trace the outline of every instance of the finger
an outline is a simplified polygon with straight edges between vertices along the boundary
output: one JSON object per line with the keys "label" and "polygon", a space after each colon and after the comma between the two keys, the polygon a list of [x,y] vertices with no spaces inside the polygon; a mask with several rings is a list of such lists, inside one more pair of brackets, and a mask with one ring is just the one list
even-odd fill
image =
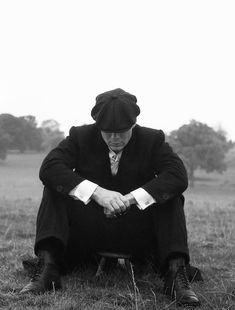
{"label": "finger", "polygon": [[119,207],[121,211],[121,212],[125,212],[127,209],[127,208],[124,202],[120,199],[116,201],[119,206]]}
{"label": "finger", "polygon": [[120,207],[122,211],[122,212],[126,212],[130,207],[130,203],[128,199],[125,198],[127,197],[122,196],[121,198],[120,196],[119,203]]}
{"label": "finger", "polygon": [[112,218],[116,217],[116,216],[114,212],[110,211],[110,209],[106,208],[104,208],[104,213],[107,218]]}
{"label": "finger", "polygon": [[108,209],[109,211],[114,213],[116,208],[115,203],[114,205],[115,201],[116,200],[111,199],[113,200],[106,201],[104,205],[103,206],[103,207]]}
{"label": "finger", "polygon": [[105,209],[109,210],[106,212],[112,213],[110,214],[115,214],[115,210],[110,201],[109,203],[106,202],[104,206],[104,210]]}
{"label": "finger", "polygon": [[120,206],[121,202],[123,207],[123,203],[120,201],[112,201],[111,204],[114,209],[115,214],[121,214],[122,212],[122,211]]}
{"label": "finger", "polygon": [[130,203],[128,199],[125,197],[124,196],[120,197],[120,198],[123,203],[125,207],[125,210],[130,208]]}

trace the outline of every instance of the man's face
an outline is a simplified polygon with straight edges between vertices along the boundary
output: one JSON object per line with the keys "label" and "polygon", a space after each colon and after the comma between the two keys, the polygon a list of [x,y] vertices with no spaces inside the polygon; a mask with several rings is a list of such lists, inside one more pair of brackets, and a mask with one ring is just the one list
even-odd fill
{"label": "man's face", "polygon": [[133,125],[129,130],[123,132],[117,133],[111,132],[107,132],[101,131],[101,134],[105,142],[111,150],[112,150],[117,153],[123,150],[123,149],[128,143],[132,135],[132,131],[134,127]]}

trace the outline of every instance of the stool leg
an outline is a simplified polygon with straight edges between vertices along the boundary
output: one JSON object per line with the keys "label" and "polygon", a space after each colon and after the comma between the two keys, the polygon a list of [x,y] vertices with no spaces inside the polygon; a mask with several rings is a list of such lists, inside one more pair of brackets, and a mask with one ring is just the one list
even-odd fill
{"label": "stool leg", "polygon": [[103,256],[102,256],[100,261],[99,264],[98,268],[96,272],[95,277],[100,277],[103,273],[104,268],[106,260],[107,259]]}
{"label": "stool leg", "polygon": [[135,281],[135,277],[134,273],[133,266],[129,259],[125,259],[125,264],[128,274],[129,278],[133,288],[135,295],[136,297],[137,295],[138,289]]}
{"label": "stool leg", "polygon": [[133,276],[133,269],[131,263],[129,259],[125,259],[124,262],[125,260],[125,266],[129,276],[132,278]]}

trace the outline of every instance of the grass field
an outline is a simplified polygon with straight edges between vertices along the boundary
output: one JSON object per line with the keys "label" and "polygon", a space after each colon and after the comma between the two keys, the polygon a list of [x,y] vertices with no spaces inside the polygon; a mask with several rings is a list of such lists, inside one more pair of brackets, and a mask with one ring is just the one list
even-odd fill
{"label": "grass field", "polygon": [[[33,256],[33,247],[36,215],[41,195],[42,187],[38,179],[38,170],[44,154],[10,154],[5,162],[0,162],[0,271],[0,309],[59,309],[63,310],[82,309],[104,310],[113,309],[144,309],[148,310],[157,309],[175,309],[176,305],[168,300],[161,292],[162,284],[156,275],[149,269],[144,273],[135,277],[136,289],[134,290],[126,272],[118,269],[111,275],[98,282],[94,280],[94,270],[81,270],[76,273],[63,278],[64,291],[36,296],[19,296],[18,292],[29,279],[23,270],[21,263],[22,257]],[[187,220],[192,264],[198,267],[202,270],[204,281],[192,284],[202,302],[202,306],[196,309],[235,310],[235,170],[234,161],[230,158],[228,171],[222,175],[216,173],[207,175],[198,171],[196,184],[194,189],[190,189],[185,193],[186,199],[185,209]]]}

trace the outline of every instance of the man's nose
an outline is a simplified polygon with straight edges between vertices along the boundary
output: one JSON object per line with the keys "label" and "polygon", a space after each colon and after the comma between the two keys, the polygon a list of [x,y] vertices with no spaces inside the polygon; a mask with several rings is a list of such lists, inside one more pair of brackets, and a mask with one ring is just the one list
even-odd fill
{"label": "man's nose", "polygon": [[111,136],[112,139],[117,138],[119,137],[119,133],[112,133]]}

